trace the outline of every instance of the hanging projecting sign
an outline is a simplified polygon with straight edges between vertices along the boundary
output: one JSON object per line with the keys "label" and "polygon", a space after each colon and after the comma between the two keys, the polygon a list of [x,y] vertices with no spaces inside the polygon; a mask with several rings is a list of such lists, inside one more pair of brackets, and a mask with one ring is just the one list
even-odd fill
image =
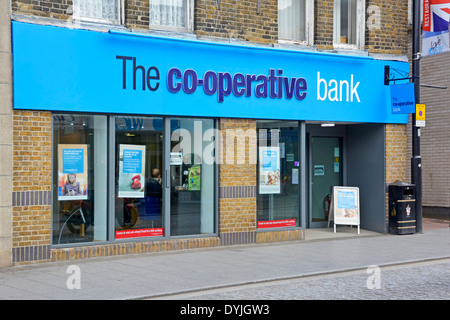
{"label": "hanging projecting sign", "polygon": [[108,33],[34,24],[12,21],[14,109],[111,113],[118,114],[147,114],[165,116],[175,115],[184,116],[248,118],[269,119],[346,121],[380,123],[408,123],[408,115],[392,113],[389,101],[389,87],[384,85],[385,64],[396,70],[409,71],[408,62],[379,60],[366,56],[357,56],[220,43],[155,36],[133,32],[112,31]]}
{"label": "hanging projecting sign", "polygon": [[414,83],[408,83],[404,84],[400,84],[390,85],[391,100],[392,112],[394,114],[407,114],[415,112],[415,96]]}

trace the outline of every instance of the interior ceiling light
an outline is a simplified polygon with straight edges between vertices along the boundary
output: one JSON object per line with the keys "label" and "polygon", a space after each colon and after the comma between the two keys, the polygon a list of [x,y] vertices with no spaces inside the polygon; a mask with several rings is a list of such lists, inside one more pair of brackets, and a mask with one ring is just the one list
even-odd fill
{"label": "interior ceiling light", "polygon": [[321,126],[324,127],[333,127],[336,125],[333,123],[322,123]]}

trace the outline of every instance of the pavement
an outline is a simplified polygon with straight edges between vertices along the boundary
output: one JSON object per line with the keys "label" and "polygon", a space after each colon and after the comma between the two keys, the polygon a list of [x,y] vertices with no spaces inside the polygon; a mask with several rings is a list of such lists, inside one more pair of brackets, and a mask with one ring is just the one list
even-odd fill
{"label": "pavement", "polygon": [[283,280],[346,271],[367,269],[370,265],[380,267],[450,258],[450,229],[448,220],[444,222],[424,219],[422,233],[403,235],[392,235],[380,234],[364,230],[358,235],[356,228],[340,226],[335,234],[332,229],[306,229],[306,239],[298,241],[185,250],[181,251],[121,256],[36,264],[0,269],[0,300],[115,300],[165,298],[173,294],[186,293],[275,280]]}

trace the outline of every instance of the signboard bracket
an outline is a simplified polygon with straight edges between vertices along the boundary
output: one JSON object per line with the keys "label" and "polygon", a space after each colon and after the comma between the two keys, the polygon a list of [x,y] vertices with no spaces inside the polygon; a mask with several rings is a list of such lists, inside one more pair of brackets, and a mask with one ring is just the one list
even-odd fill
{"label": "signboard bracket", "polygon": [[[392,81],[411,80],[417,79],[421,77],[419,76],[409,76],[410,75],[408,73],[404,72],[402,72],[404,75],[409,75],[407,76],[402,78],[395,78],[395,77],[390,71],[392,70],[398,73],[400,73],[401,71],[395,70],[397,69],[392,68],[388,65],[385,65],[385,70],[384,85],[390,85],[388,84]],[[393,78],[391,80],[391,76],[392,74]]]}

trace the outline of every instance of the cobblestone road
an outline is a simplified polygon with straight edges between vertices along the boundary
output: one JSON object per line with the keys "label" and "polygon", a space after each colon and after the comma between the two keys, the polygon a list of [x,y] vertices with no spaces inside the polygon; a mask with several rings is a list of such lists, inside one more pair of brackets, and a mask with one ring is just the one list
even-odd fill
{"label": "cobblestone road", "polygon": [[277,300],[310,299],[319,300],[323,299],[334,300],[415,300],[450,300],[450,260],[433,261],[379,268],[372,268],[364,270],[315,276],[283,281],[268,282],[237,287],[225,288],[170,297],[168,299],[214,300]]}

